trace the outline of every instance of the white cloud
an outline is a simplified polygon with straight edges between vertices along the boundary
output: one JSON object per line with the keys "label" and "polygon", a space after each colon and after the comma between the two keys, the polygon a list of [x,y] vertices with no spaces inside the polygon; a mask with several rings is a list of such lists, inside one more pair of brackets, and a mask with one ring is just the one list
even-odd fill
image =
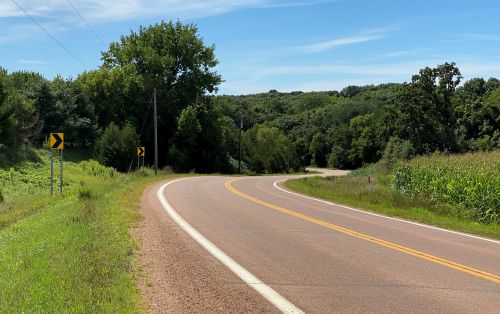
{"label": "white cloud", "polygon": [[287,66],[265,67],[253,70],[253,79],[258,80],[274,76],[289,75],[325,74],[344,74],[363,76],[397,76],[408,75],[408,73],[415,73],[423,66],[439,64],[441,61],[433,60],[422,60],[418,61],[414,61],[397,63],[375,64],[346,63],[310,65],[304,66],[299,65]]}
{"label": "white cloud", "polygon": [[[266,92],[273,88],[283,92],[299,91],[315,91],[338,90],[350,85],[362,85],[388,83],[390,82],[399,83],[411,80],[411,76],[426,66],[433,67],[451,60],[440,58],[435,59],[425,59],[406,62],[399,62],[379,64],[364,64],[356,63],[334,64],[323,64],[311,66],[303,66],[253,67],[251,71],[241,68],[239,74],[235,68],[229,76],[236,79],[228,79],[220,86],[221,93],[232,94],[242,94]],[[480,62],[465,59],[457,61],[457,65],[464,77],[464,81],[476,77],[500,77],[500,62]],[[247,75],[253,71],[252,77]],[[227,75],[222,70],[222,76]]]}
{"label": "white cloud", "polygon": [[322,52],[336,48],[365,42],[377,40],[383,38],[384,36],[380,34],[370,34],[366,35],[362,35],[333,39],[318,43],[304,46],[297,48],[304,52],[311,53],[315,53]]}
{"label": "white cloud", "polygon": [[277,1],[273,2],[271,2],[258,6],[261,8],[275,8],[294,7],[298,7],[311,6],[323,4],[334,3],[339,1],[337,0],[320,0],[316,1],[306,0],[307,1],[303,1],[293,2],[293,1],[281,3]]}
{"label": "white cloud", "polygon": [[362,30],[356,34],[350,36],[344,37],[340,37],[326,40],[321,42],[295,47],[294,50],[309,53],[318,53],[341,47],[353,45],[367,42],[379,40],[387,37],[388,33],[395,31],[399,29],[399,27],[384,27],[382,28],[376,28],[366,29]]}
{"label": "white cloud", "polygon": [[[31,22],[26,23],[14,24],[3,25],[3,27],[0,27],[0,44],[5,44],[13,42],[23,43],[27,43],[28,38],[30,43],[34,40],[40,40],[44,41],[49,40],[46,35],[39,27],[39,26]],[[68,30],[67,26],[57,23],[48,22],[43,24],[44,28],[48,30],[52,34],[58,34]]]}
{"label": "white cloud", "polygon": [[[191,19],[222,14],[232,11],[248,8],[273,8],[317,5],[323,3],[329,3],[337,0],[317,0],[313,1],[297,0],[288,0],[284,1],[278,0],[157,0],[153,1],[139,0],[70,0],[73,5],[88,23],[92,25],[143,18],[154,17],[165,19]],[[84,26],[80,18],[71,7],[67,0],[17,0],[15,1],[35,19],[51,32],[57,32]],[[11,22],[4,21],[0,28],[0,43],[19,42],[28,38],[35,38],[39,32],[28,32],[24,31],[31,26],[38,27],[26,18],[25,14],[12,1],[1,1],[0,6],[0,18],[9,17],[24,18]]]}
{"label": "white cloud", "polygon": [[[71,0],[72,3],[85,18],[93,22],[100,23],[151,16],[160,16],[168,18],[194,18],[221,14],[231,11],[250,7],[263,8],[318,5],[317,4],[333,2],[330,0],[307,1],[299,2],[295,1],[261,0],[158,0],[153,1],[139,0]],[[39,0],[18,0],[18,3],[32,16],[61,18],[61,14],[66,15],[72,15],[71,8],[66,0],[47,0],[43,2]],[[0,6],[0,17],[24,16],[23,14],[12,2],[4,1]]]}

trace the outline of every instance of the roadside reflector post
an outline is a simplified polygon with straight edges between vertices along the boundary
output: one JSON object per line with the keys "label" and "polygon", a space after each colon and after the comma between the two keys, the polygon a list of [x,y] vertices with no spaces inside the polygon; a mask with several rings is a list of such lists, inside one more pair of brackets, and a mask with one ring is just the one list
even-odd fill
{"label": "roadside reflector post", "polygon": [[371,176],[368,176],[368,191],[370,195],[371,193],[372,183]]}

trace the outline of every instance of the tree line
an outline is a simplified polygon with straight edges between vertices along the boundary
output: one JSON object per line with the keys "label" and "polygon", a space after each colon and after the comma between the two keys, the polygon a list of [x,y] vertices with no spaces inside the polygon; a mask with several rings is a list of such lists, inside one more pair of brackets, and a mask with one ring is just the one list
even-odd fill
{"label": "tree line", "polygon": [[161,166],[170,166],[179,171],[235,173],[238,169],[241,130],[242,171],[250,173],[267,173],[301,169],[309,165],[354,168],[386,158],[409,158],[415,155],[437,152],[460,152],[500,148],[500,80],[475,78],[460,85],[462,77],[455,63],[446,63],[433,68],[426,67],[413,76],[409,83],[360,86],[349,86],[340,91],[281,93],[275,90],[260,94],[241,96],[215,96],[222,78],[213,68],[219,63],[215,56],[215,47],[205,45],[195,25],[170,22],[161,22],[123,36],[102,53],[102,64],[99,69],[82,73],[75,78],[66,79],[59,76],[49,80],[37,73],[0,71],[0,147],[43,146],[50,132],[64,132],[66,145],[91,148],[96,159],[121,171],[129,170],[134,160],[136,146],[147,146],[146,160],[151,164],[153,147],[152,96],[156,90],[158,111],[159,158]]}

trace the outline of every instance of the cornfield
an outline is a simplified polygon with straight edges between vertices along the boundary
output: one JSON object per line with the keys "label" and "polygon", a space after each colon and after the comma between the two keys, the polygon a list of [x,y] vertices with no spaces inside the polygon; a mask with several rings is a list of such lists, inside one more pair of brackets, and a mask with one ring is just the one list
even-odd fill
{"label": "cornfield", "polygon": [[392,186],[403,194],[428,196],[433,200],[455,205],[461,210],[466,211],[476,220],[489,223],[500,223],[500,150],[490,152],[482,152],[459,155],[418,157],[410,161],[397,165]]}

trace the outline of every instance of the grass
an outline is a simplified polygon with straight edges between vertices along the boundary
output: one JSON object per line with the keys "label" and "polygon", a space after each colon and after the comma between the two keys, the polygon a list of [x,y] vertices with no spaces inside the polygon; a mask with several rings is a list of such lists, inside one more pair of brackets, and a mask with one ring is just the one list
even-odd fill
{"label": "grass", "polygon": [[[334,177],[328,178],[314,177],[291,180],[285,183],[286,187],[294,191],[342,204],[394,217],[398,217],[409,220],[463,232],[470,233],[493,238],[500,239],[500,224],[486,223],[475,220],[465,212],[461,211],[454,205],[441,202],[424,195],[411,195],[403,194],[392,187],[393,175],[381,173],[375,165],[368,168],[355,171],[346,177]],[[368,184],[367,175],[372,175],[372,185]]]}
{"label": "grass", "polygon": [[39,158],[34,160],[26,159],[19,163],[9,162],[6,169],[0,171],[14,174],[14,179],[3,176],[5,201],[0,204],[0,313],[58,312],[100,313],[105,312],[128,313],[143,312],[144,308],[134,276],[133,257],[138,244],[130,236],[129,229],[142,219],[137,210],[142,192],[149,184],[160,179],[171,178],[172,174],[164,173],[158,177],[151,176],[151,170],[146,170],[130,175],[118,173],[93,161],[67,162],[65,166],[65,179],[64,194],[51,197],[48,191],[47,171],[48,161],[46,152],[35,152]]}

